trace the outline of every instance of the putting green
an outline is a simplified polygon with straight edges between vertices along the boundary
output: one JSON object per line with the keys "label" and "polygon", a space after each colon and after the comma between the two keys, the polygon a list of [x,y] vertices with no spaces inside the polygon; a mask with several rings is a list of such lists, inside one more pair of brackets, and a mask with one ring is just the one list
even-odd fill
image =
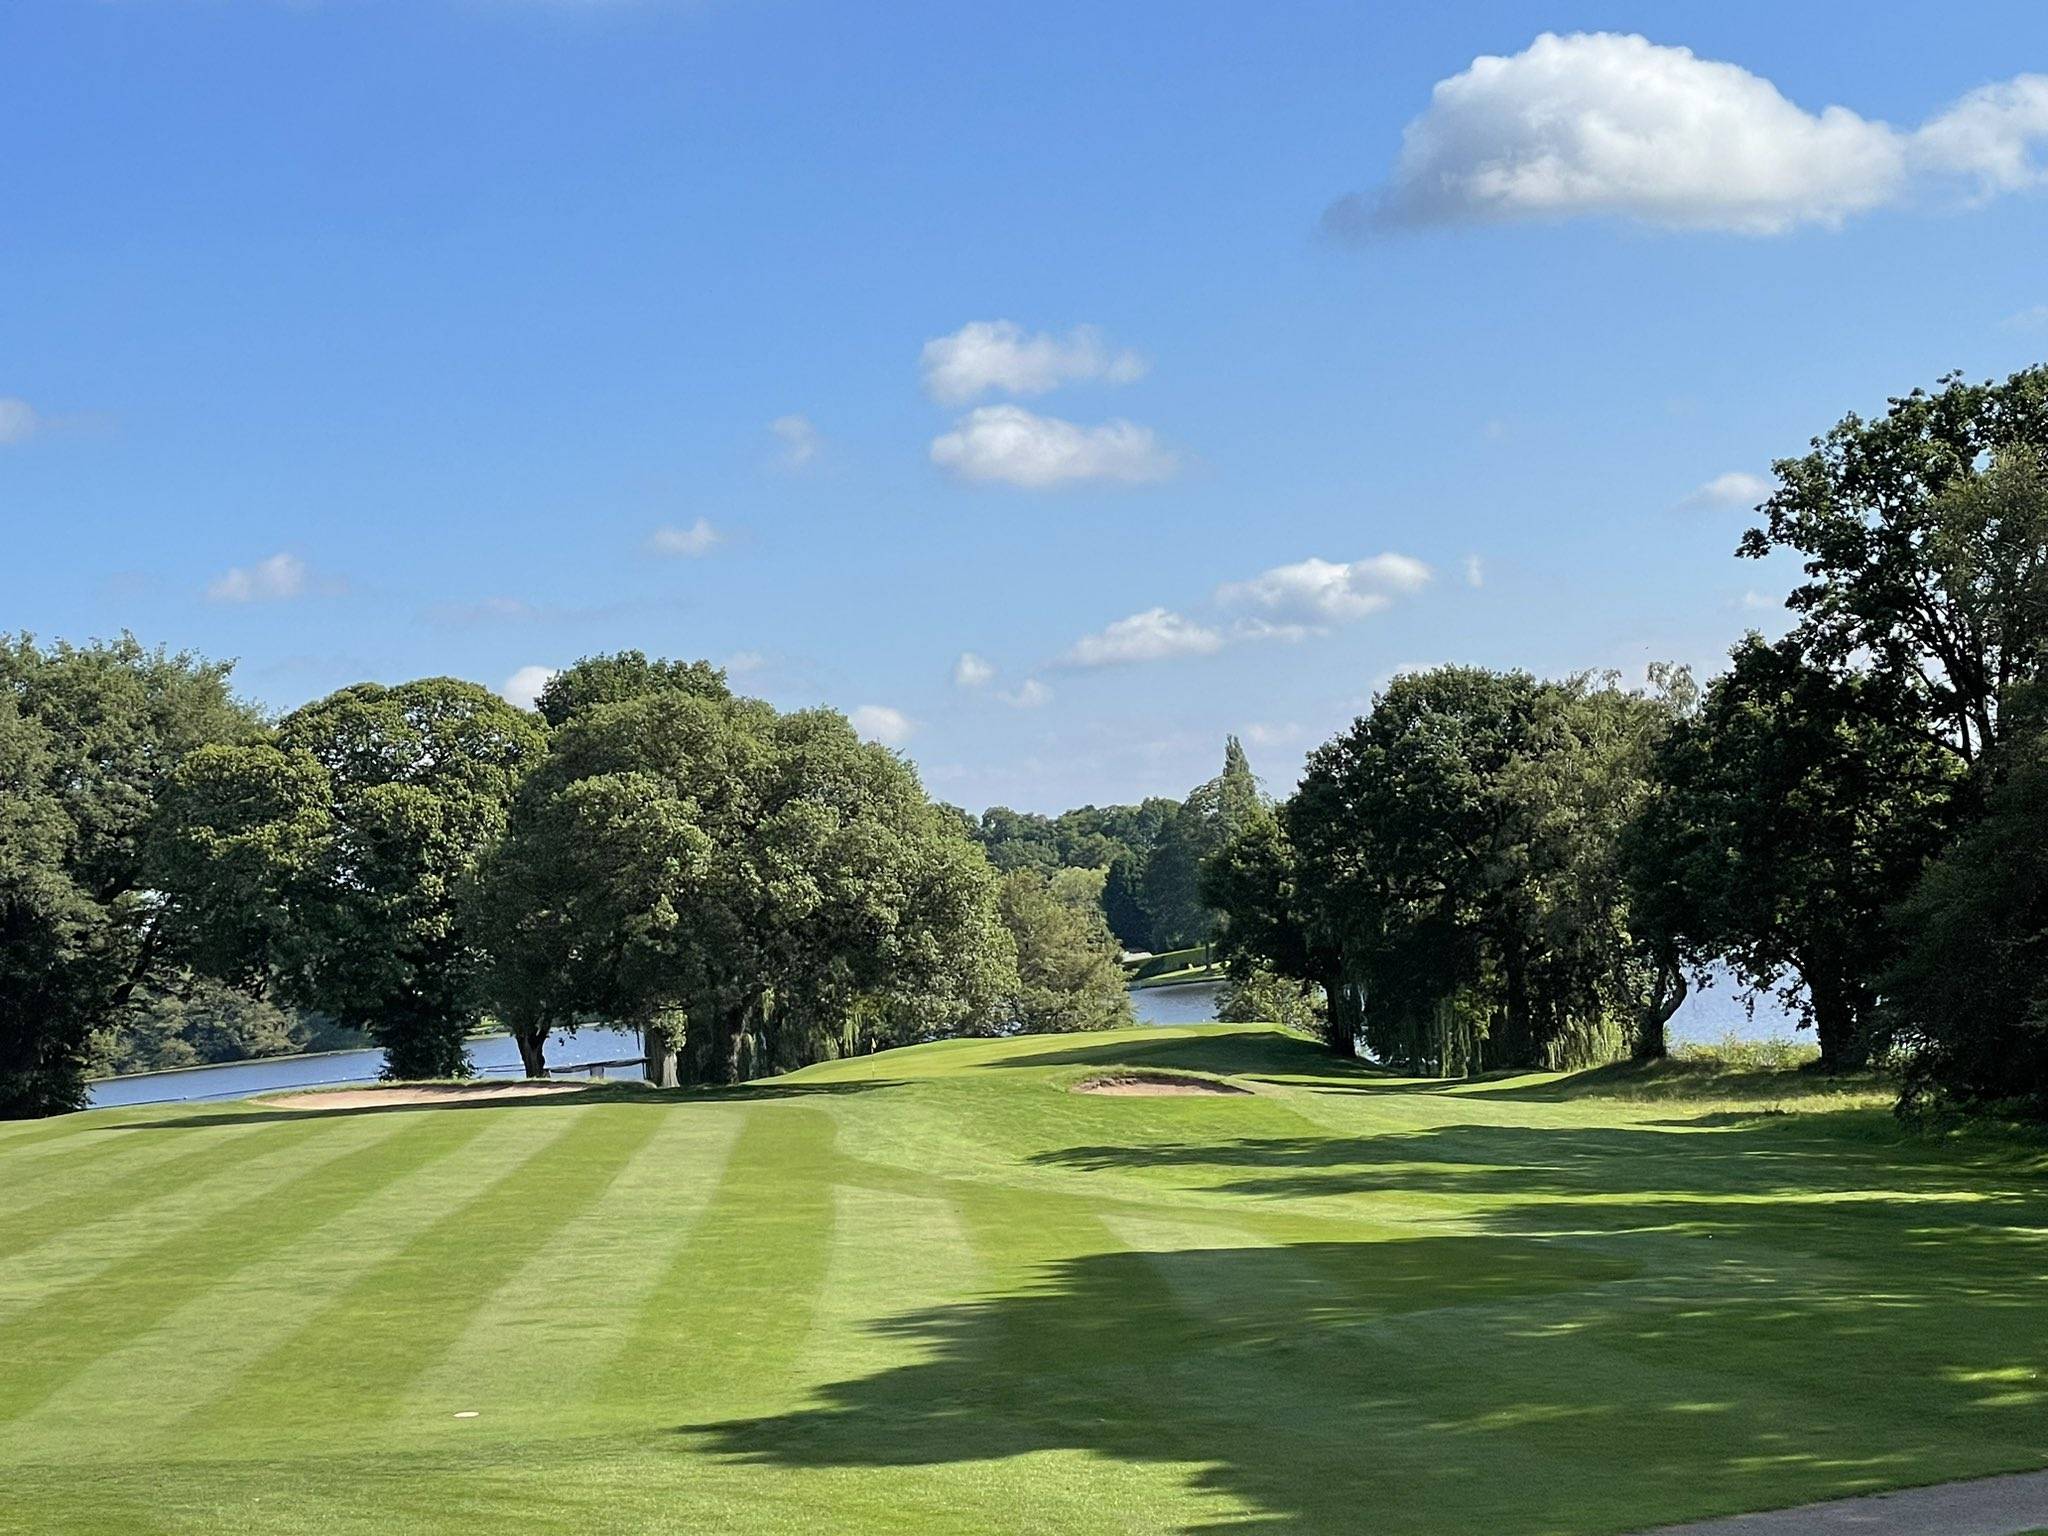
{"label": "putting green", "polygon": [[[1793,1074],[1719,1078],[1678,1067],[1438,1086],[1346,1070],[1280,1031],[1224,1026],[938,1045],[824,1066],[733,1093],[659,1094],[622,1086],[551,1099],[343,1110],[237,1105],[95,1113],[0,1127],[0,1529],[30,1532],[1007,1532],[1298,1531],[1596,1533],[2048,1463],[2048,1196],[2037,1150],[1990,1140],[1942,1147],[1899,1132],[1872,1093],[1831,1092]],[[1252,1094],[1115,1097],[1065,1091],[1110,1067],[1229,1075]]]}

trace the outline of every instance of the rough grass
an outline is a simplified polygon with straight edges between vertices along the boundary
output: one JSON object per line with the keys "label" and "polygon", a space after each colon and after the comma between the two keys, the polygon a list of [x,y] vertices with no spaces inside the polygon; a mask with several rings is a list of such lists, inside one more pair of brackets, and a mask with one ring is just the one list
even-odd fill
{"label": "rough grass", "polygon": [[[1716,1061],[1441,1086],[1346,1068],[1279,1030],[1222,1026],[945,1044],[828,1065],[741,1092],[665,1095],[617,1085],[555,1100],[347,1111],[245,1105],[109,1110],[0,1131],[0,1529],[40,1532],[937,1532],[1372,1531],[1383,1536],[1620,1532],[1677,1520],[2042,1464],[2048,1441],[2048,1202],[2039,1147],[2010,1139],[1918,1140],[1892,1122],[1877,1087]],[[1064,1090],[1106,1070],[1217,1073],[1258,1087],[1243,1097],[1102,1098]]]}

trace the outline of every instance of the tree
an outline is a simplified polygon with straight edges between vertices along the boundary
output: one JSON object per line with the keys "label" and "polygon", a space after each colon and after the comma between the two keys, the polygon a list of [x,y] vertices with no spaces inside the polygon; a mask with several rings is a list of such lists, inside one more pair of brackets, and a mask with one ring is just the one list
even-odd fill
{"label": "tree", "polygon": [[674,692],[695,697],[722,699],[731,697],[724,672],[707,661],[652,660],[636,649],[586,657],[552,675],[536,697],[535,707],[550,728],[561,726],[577,713],[602,704],[620,702],[660,692]]}
{"label": "tree", "polygon": [[910,768],[887,750],[861,742],[841,715],[821,710],[782,715],[761,702],[684,689],[659,689],[571,714],[556,735],[549,759],[520,792],[505,838],[480,869],[472,904],[493,955],[488,985],[502,1013],[537,1040],[589,1017],[616,1020],[644,1031],[657,1076],[729,1082],[837,1052],[989,1026],[1014,978],[1013,961],[995,917],[992,872],[951,815],[928,800]]}
{"label": "tree", "polygon": [[1015,947],[1017,974],[1015,1021],[1026,1033],[1063,1032],[1126,1026],[1134,1023],[1117,944],[1090,892],[1072,885],[1062,894],[1049,879],[1027,869],[1004,875],[998,890],[1001,916]]}
{"label": "tree", "polygon": [[[468,1075],[465,1036],[482,1015],[481,956],[458,899],[478,859],[501,832],[515,788],[544,752],[545,732],[537,720],[475,684],[439,677],[391,687],[367,683],[344,689],[286,716],[268,745],[199,754],[178,776],[161,833],[176,915],[195,933],[195,950],[232,979],[259,981],[289,1004],[367,1031],[385,1053],[384,1074],[392,1079]],[[252,958],[230,961],[239,945]]]}
{"label": "tree", "polygon": [[253,711],[231,697],[227,665],[144,647],[134,640],[43,648],[25,636],[0,642],[0,1114],[46,1114],[78,1107],[85,1098],[85,1073],[92,1038],[113,1029],[142,996],[173,987],[183,964],[154,871],[150,837],[154,807],[165,783],[193,752],[210,743],[250,739],[261,729]]}
{"label": "tree", "polygon": [[1902,937],[1897,959],[1883,978],[1881,1016],[1885,1037],[1904,1060],[1906,1087],[1901,1107],[1921,1111],[1947,1100],[1970,1104],[2006,1101],[2037,1117],[2048,1114],[2048,733],[2033,725],[2008,731],[1988,761],[1994,775],[1983,817],[1930,865],[1896,914],[1894,927]]}
{"label": "tree", "polygon": [[1896,955],[1897,932],[1888,910],[1909,891],[1947,832],[1960,765],[1954,756],[1911,725],[1912,710],[1883,673],[1833,672],[1808,663],[1795,636],[1772,646],[1753,634],[1733,651],[1731,670],[1710,684],[1698,717],[1680,723],[1656,755],[1659,791],[1648,807],[1633,851],[1643,903],[1665,935],[1725,960],[1747,986],[1775,990],[1816,1029],[1823,1067],[1833,1071],[1863,1064],[1878,978]]}
{"label": "tree", "polygon": [[2014,685],[2039,676],[2048,654],[2048,485],[2042,459],[2048,452],[2048,368],[2035,367],[1997,383],[1969,384],[1950,374],[1933,393],[1916,390],[1870,422],[1849,414],[1804,456],[1774,465],[1781,484],[1764,505],[1765,525],[1746,534],[1739,553],[1757,559],[1782,546],[1802,554],[1808,579],[1786,601],[1801,621],[1796,633],[1801,648],[1823,670],[1867,669],[1913,710],[1931,736],[1966,762],[1974,762],[1996,738],[1999,703]]}
{"label": "tree", "polygon": [[1265,810],[1265,801],[1239,740],[1233,735],[1226,740],[1224,767],[1218,776],[1193,789],[1172,820],[1163,826],[1146,864],[1143,903],[1154,919],[1156,948],[1171,949],[1209,942],[1215,932],[1216,914],[1203,900],[1202,866]]}

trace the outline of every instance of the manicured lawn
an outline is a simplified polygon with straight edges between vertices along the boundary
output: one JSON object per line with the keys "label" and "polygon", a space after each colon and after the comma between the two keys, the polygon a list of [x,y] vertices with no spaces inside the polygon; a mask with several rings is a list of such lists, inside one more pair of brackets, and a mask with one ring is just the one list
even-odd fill
{"label": "manicured lawn", "polygon": [[[1871,1093],[1831,1093],[1790,1074],[1713,1078],[1697,1068],[1434,1086],[1338,1070],[1306,1044],[1269,1030],[1219,1027],[942,1045],[814,1069],[746,1092],[663,1096],[621,1087],[570,1100],[340,1112],[247,1106],[110,1111],[0,1128],[0,1527],[27,1532],[956,1532],[1347,1531],[1389,1536],[1606,1531],[2048,1463],[2048,1203],[2037,1150],[1984,1138],[1946,1147],[1902,1136]],[[1111,1099],[1063,1091],[1088,1070],[1118,1064],[1234,1075],[1252,1096]]]}

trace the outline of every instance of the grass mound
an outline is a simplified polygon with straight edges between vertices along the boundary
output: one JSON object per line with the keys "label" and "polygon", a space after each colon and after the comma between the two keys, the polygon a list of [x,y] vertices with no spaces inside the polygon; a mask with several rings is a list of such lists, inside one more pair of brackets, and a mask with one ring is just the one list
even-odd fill
{"label": "grass mound", "polygon": [[[1596,1533],[2040,1464],[2048,1391],[2034,1323],[2048,1297],[2048,1201],[2036,1151],[1912,1138],[1869,1087],[1713,1061],[1440,1085],[1337,1062],[1283,1030],[1217,1026],[942,1044],[827,1064],[739,1091],[661,1094],[623,1086],[454,1108],[289,1109],[255,1103],[119,1109],[0,1129],[0,1529],[45,1532],[477,1533],[614,1531],[1127,1533],[1203,1530]],[[1230,1077],[1258,1091],[1128,1103],[1064,1090],[1092,1076]]]}

